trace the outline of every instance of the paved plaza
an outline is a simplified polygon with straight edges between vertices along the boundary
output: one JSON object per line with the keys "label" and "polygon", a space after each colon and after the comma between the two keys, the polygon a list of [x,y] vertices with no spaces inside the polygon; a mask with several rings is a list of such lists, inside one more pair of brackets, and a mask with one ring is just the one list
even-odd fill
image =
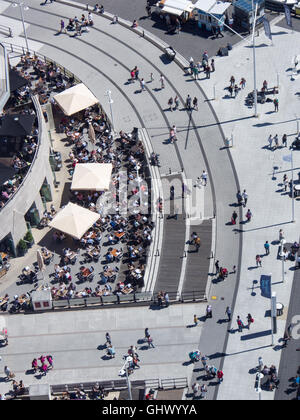
{"label": "paved plaza", "polygon": [[[290,244],[299,240],[299,201],[295,200],[295,221],[292,223],[292,200],[283,188],[284,173],[291,179],[290,149],[281,146],[281,137],[287,133],[288,147],[299,130],[299,75],[292,75],[292,60],[299,52],[300,33],[282,27],[282,16],[274,18],[271,25],[273,43],[260,31],[256,39],[256,68],[258,89],[266,79],[269,87],[278,86],[279,93],[270,97],[279,99],[279,111],[275,113],[273,102],[258,104],[258,117],[253,117],[254,109],[245,105],[245,98],[253,88],[252,48],[248,40],[236,42],[228,57],[215,57],[215,71],[208,80],[202,72],[197,82],[176,63],[167,61],[161,49],[124,25],[113,25],[110,20],[94,14],[94,27],[78,38],[58,33],[60,18],[80,16],[83,11],[62,1],[41,5],[39,0],[32,0],[26,16],[26,25],[30,48],[66,67],[88,86],[97,97],[109,117],[111,112],[105,90],[110,89],[114,100],[113,118],[116,131],[131,131],[133,127],[145,129],[153,150],[160,155],[159,176],[163,179],[175,173],[190,181],[191,189],[197,191],[195,185],[204,168],[208,173],[208,186],[201,188],[201,210],[190,224],[186,214],[178,216],[178,229],[175,220],[164,220],[163,243],[169,251],[162,255],[158,272],[159,281],[166,279],[170,288],[185,290],[206,284],[208,304],[212,305],[213,319],[204,319],[206,303],[177,304],[156,311],[147,307],[128,307],[39,314],[4,316],[10,332],[9,346],[0,350],[2,368],[6,363],[26,385],[41,382],[53,384],[116,379],[122,362],[121,355],[133,344],[143,337],[144,328],[149,327],[156,348],[148,350],[140,343],[141,368],[135,371],[134,379],[187,377],[191,386],[196,381],[209,385],[207,398],[222,400],[257,400],[259,396],[255,389],[255,375],[259,356],[268,367],[273,364],[277,367],[281,381],[278,392],[262,390],[261,399],[290,399],[295,396],[293,391],[287,392],[290,377],[295,376],[300,363],[299,340],[292,340],[286,349],[282,348],[284,332],[298,310],[299,288],[295,287],[298,275],[294,262],[288,260],[283,264],[279,256],[279,230],[283,229],[286,242]],[[277,318],[277,330],[272,347],[270,304],[260,287],[261,276],[272,274],[272,292],[276,292],[277,301],[284,305],[283,314]],[[1,40],[17,45],[24,45],[20,18],[8,1],[0,0],[0,23],[13,26],[13,38]],[[206,379],[200,362],[194,366],[188,363],[188,353],[197,347],[210,358],[208,363],[224,371],[224,380],[220,386]],[[31,253],[13,262],[11,271],[0,283],[0,293],[15,293],[17,277],[21,268],[35,259],[36,244]],[[53,354],[55,368],[42,378],[26,373],[34,356],[39,357],[41,353]],[[106,330],[110,332],[117,351],[116,359],[104,360],[102,347]],[[192,232],[202,230],[204,242],[197,255],[186,244]],[[129,83],[130,70],[137,65],[146,83],[146,91],[140,92],[139,82]],[[244,77],[247,85],[239,91],[236,98],[231,97],[227,89],[232,75],[238,83]],[[230,274],[223,282],[216,279],[214,263],[217,259]],[[236,321],[239,315],[245,324],[249,312],[254,319],[253,325],[239,334]],[[198,97],[198,111],[186,111],[184,104],[188,94]],[[293,158],[295,184],[299,183],[300,151],[294,151]],[[249,195],[246,208],[236,205],[236,193],[245,189]],[[180,108],[172,113],[168,108],[168,99],[176,95],[180,98]],[[267,141],[270,134],[280,138],[280,147],[271,151]],[[177,143],[168,143],[169,129],[175,123],[177,128]],[[232,321],[227,323],[226,306],[232,307]],[[234,227],[230,222],[234,209],[239,216]],[[165,76],[166,87],[161,90],[159,79],[161,73]],[[196,61],[201,60],[203,49],[192,54]],[[201,319],[197,327],[192,327],[194,313]],[[268,240],[270,244],[270,255],[265,255],[264,244]],[[249,207],[254,216],[248,223],[245,216]],[[36,243],[42,240],[43,232],[34,232]],[[0,387],[2,393],[9,389],[9,385],[2,381]],[[261,255],[262,266],[257,266],[255,256]],[[226,138],[233,139],[232,147],[227,147]],[[201,277],[197,285],[197,269]],[[58,148],[59,136],[54,139]],[[182,58],[184,66],[189,63]]]}

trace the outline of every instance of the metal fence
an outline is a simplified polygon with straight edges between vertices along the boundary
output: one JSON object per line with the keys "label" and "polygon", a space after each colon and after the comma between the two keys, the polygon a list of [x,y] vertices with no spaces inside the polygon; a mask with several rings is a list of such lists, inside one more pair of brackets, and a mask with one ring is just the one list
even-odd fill
{"label": "metal fence", "polygon": [[[50,387],[52,396],[53,395],[61,394],[65,392],[74,392],[77,388],[82,389],[86,392],[91,392],[94,386],[99,386],[103,387],[105,391],[121,391],[127,389],[127,383],[126,379],[121,379],[117,380],[105,381],[89,382],[85,382],[66,384],[51,385]],[[188,387],[188,379],[185,377],[181,378],[156,379],[138,380],[130,380],[132,389],[142,389],[151,388],[157,390],[162,390],[183,389]],[[29,397],[29,388],[27,387],[24,392],[23,397]]]}
{"label": "metal fence", "polygon": [[11,27],[9,27],[5,25],[0,25],[0,33],[2,33],[8,36],[9,37],[13,37],[13,35]]}
{"label": "metal fence", "polygon": [[[53,310],[58,309],[71,309],[89,307],[96,307],[111,306],[123,304],[138,304],[136,303],[155,305],[159,304],[156,293],[151,292],[139,292],[126,295],[112,295],[97,297],[77,298],[57,300],[52,302],[52,306]],[[168,293],[170,303],[185,303],[199,301],[206,301],[207,298],[204,291],[198,290],[200,291],[181,292],[183,293],[173,292]]]}

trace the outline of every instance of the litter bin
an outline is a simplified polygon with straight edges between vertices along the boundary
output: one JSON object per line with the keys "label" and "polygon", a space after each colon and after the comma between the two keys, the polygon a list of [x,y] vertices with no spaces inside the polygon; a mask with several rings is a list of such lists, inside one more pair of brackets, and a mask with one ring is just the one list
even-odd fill
{"label": "litter bin", "polygon": [[173,47],[169,46],[170,47],[167,47],[164,49],[165,53],[170,60],[174,60],[176,53]]}

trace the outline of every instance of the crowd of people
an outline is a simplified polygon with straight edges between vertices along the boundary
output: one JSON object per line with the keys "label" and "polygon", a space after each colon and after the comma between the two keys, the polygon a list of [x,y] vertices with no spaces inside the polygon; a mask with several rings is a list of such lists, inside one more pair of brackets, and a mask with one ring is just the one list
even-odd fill
{"label": "crowd of people", "polygon": [[[46,62],[34,54],[27,53],[21,57],[20,63],[15,66],[12,69],[17,75],[23,78],[26,83],[12,92],[9,100],[3,110],[3,115],[25,114],[30,115],[35,115],[35,110],[30,96],[38,95],[40,103],[46,103],[52,92],[57,93],[71,87],[74,83],[74,76],[67,77],[59,67],[50,62]],[[6,180],[0,187],[0,209],[4,207],[6,202],[18,191],[18,188],[26,174],[34,158],[37,147],[38,129],[36,120],[30,135],[24,136],[20,150],[16,152],[12,160],[12,164],[15,174],[12,178]],[[48,114],[44,113],[46,120]]]}

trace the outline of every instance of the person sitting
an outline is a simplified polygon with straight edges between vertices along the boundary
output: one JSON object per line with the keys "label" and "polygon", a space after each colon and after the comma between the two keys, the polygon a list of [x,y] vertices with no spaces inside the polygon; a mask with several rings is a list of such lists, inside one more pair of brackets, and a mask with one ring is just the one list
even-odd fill
{"label": "person sitting", "polygon": [[133,28],[137,28],[138,27],[138,23],[137,20],[134,20],[131,27]]}

